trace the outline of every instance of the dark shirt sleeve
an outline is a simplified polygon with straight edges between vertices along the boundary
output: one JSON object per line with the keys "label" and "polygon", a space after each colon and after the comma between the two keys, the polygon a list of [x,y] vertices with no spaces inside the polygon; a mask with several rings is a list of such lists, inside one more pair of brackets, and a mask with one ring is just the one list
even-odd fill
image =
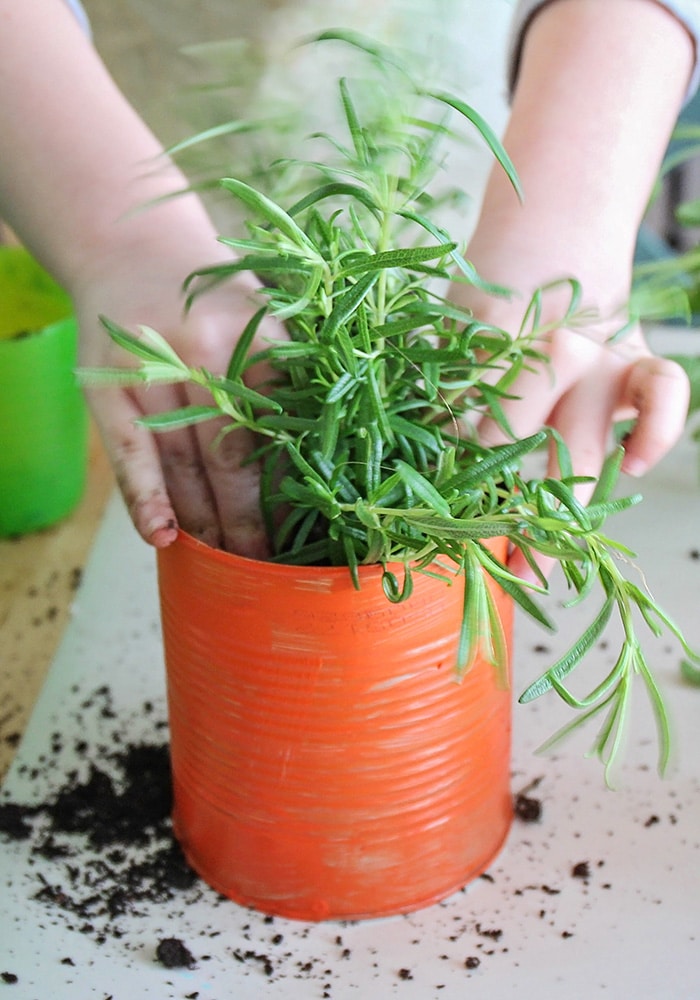
{"label": "dark shirt sleeve", "polygon": [[[546,4],[558,0],[518,0],[511,26],[508,48],[508,92],[512,95],[518,75],[523,43],[528,27],[536,13]],[[686,96],[686,102],[692,98],[700,85],[700,0],[655,0],[665,7],[685,26],[694,42],[695,48],[695,59],[692,75]],[[602,3],[610,0],[601,0]]]}

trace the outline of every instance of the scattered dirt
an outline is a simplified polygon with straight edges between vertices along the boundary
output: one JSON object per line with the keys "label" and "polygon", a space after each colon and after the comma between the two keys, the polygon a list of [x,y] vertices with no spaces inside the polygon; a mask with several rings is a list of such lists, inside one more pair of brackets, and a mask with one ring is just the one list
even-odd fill
{"label": "scattered dirt", "polygon": [[167,968],[171,969],[176,968],[193,968],[196,963],[191,953],[184,943],[179,938],[167,938],[161,940],[158,944],[156,950],[156,958],[158,962]]}
{"label": "scattered dirt", "polygon": [[27,839],[31,836],[33,828],[29,820],[32,814],[32,810],[13,803],[0,804],[0,832],[10,839],[21,840]]}
{"label": "scattered dirt", "polygon": [[530,793],[537,788],[543,779],[539,777],[529,783],[526,787],[514,794],[514,811],[516,818],[525,823],[535,823],[541,821],[543,808],[541,800]]}
{"label": "scattered dirt", "polygon": [[[351,923],[343,922],[347,937],[335,930],[318,954],[303,946],[310,929],[304,924],[275,924],[275,919],[239,907],[208,889],[187,864],[171,829],[172,794],[166,722],[158,718],[163,709],[145,701],[139,719],[121,719],[106,685],[84,697],[76,690],[76,737],[49,733],[49,751],[26,776],[54,790],[38,803],[0,802],[0,840],[26,843],[30,865],[22,875],[29,899],[63,922],[68,930],[89,937],[99,945],[109,940],[118,942],[127,963],[131,951],[168,970],[203,968],[212,958],[207,940],[217,938],[235,917],[235,940],[220,944],[218,961],[243,966],[242,974],[278,982],[290,977],[318,984],[320,998],[334,998],[333,988],[354,962],[381,970],[381,955],[366,944],[350,946]],[[444,934],[433,943],[453,975],[484,974],[495,957],[517,950],[521,931],[495,911],[465,894],[465,906],[445,911]],[[511,896],[540,895],[542,908],[527,908],[556,937],[568,937],[574,930],[557,926],[545,897],[556,897],[563,889],[538,882],[524,887],[510,885]],[[515,815],[524,823],[540,822],[543,802],[533,794],[543,779],[536,778],[514,796]],[[401,992],[401,984],[422,975],[417,938],[407,941],[406,964],[382,968]],[[184,918],[189,904],[196,904],[208,893],[213,911],[224,907],[223,925],[215,913],[205,929]],[[508,884],[508,876],[495,867],[480,877],[487,893]],[[139,930],[139,919],[157,914],[158,926],[150,945]],[[24,970],[0,972],[2,983],[15,983]],[[571,873],[579,879],[588,876],[587,862],[579,862]],[[57,960],[69,969],[78,963],[68,955]],[[57,789],[53,773],[65,775]],[[197,991],[181,995],[196,1000]],[[148,738],[134,738],[137,732],[148,733]]]}
{"label": "scattered dirt", "polygon": [[[112,750],[102,746],[96,753],[83,739],[77,739],[72,750],[85,764],[85,770],[73,772],[59,790],[39,805],[28,806],[12,802],[0,803],[0,833],[10,840],[31,840],[30,857],[56,863],[37,870],[34,899],[78,919],[77,930],[100,941],[122,935],[120,917],[137,914],[142,903],[165,903],[198,884],[197,875],[189,868],[172,833],[170,815],[172,799],[168,744],[131,743],[120,747],[121,737],[116,732]],[[84,704],[91,710],[97,710],[101,718],[109,721],[114,715],[108,688],[101,688]],[[53,753],[60,754],[65,747],[57,734],[52,741]]]}
{"label": "scattered dirt", "polygon": [[540,800],[520,793],[515,796],[514,803],[515,816],[524,823],[532,823],[539,822],[542,816],[542,804]]}

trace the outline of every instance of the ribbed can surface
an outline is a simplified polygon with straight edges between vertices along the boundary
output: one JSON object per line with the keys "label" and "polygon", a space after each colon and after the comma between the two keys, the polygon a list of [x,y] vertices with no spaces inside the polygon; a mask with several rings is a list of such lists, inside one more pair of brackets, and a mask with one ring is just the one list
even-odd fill
{"label": "ribbed can surface", "polygon": [[[176,833],[192,866],[217,891],[264,912],[305,920],[370,917],[410,911],[442,899],[482,872],[498,851],[508,831],[512,813],[509,783],[511,695],[499,685],[492,665],[479,661],[460,683],[453,672],[463,599],[462,578],[450,584],[417,573],[412,596],[400,605],[389,604],[381,589],[381,570],[371,566],[362,571],[360,591],[354,589],[347,569],[302,568],[261,563],[219,552],[184,535],[158,555],[163,630],[167,668]],[[506,633],[510,640],[512,608],[508,599],[496,592]]]}

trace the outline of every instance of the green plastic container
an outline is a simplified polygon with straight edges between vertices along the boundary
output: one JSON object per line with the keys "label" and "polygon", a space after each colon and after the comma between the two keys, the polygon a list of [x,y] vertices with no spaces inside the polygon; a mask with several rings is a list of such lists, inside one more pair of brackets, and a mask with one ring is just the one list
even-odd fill
{"label": "green plastic container", "polygon": [[70,298],[34,260],[24,248],[4,246],[0,248],[0,536],[20,535],[46,527],[67,516],[76,506],[84,492],[87,464],[87,407],[74,375],[77,362],[77,327]]}

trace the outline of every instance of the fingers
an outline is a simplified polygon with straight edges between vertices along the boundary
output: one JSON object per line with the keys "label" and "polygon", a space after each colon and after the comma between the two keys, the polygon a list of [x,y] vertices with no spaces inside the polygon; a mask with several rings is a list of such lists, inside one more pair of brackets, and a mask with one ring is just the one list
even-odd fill
{"label": "fingers", "polygon": [[[244,556],[261,559],[269,557],[270,548],[260,505],[260,468],[258,463],[249,461],[255,445],[252,433],[244,429],[231,430],[229,420],[223,419],[201,423],[192,428],[188,454],[195,457],[199,464],[199,470],[182,468],[166,475],[167,480],[182,491],[183,480],[197,479],[197,483],[190,483],[190,497],[182,497],[174,503],[185,527],[195,515],[204,520],[198,536],[213,545]],[[209,315],[198,316],[196,341],[197,363],[213,371],[225,372],[231,349],[231,333],[222,339],[220,316],[212,323]],[[265,317],[250,348],[252,353],[262,350],[271,341],[286,338],[286,333],[278,321]],[[264,362],[259,362],[246,372],[246,383],[264,393],[266,384],[273,376],[272,370]],[[202,389],[191,387],[186,390],[187,402],[208,405],[212,398]],[[196,485],[201,489],[199,495],[193,492]]]}
{"label": "fingers", "polygon": [[206,477],[216,508],[216,521],[220,534],[218,545],[228,551],[251,558],[263,559],[269,556],[270,550],[260,505],[260,468],[258,463],[248,460],[254,445],[252,435],[244,430],[229,430],[224,433],[226,425],[221,421],[209,421],[194,428],[197,438],[199,451],[205,463],[202,478]]}
{"label": "fingers", "polygon": [[[176,539],[179,527],[209,545],[254,558],[264,558],[270,554],[259,504],[259,470],[257,464],[246,462],[252,450],[252,440],[246,432],[235,431],[219,437],[224,421],[211,421],[198,426],[154,435],[134,422],[144,414],[144,407],[123,391],[102,389],[91,394],[91,404],[130,516],[141,537],[155,547],[165,547]],[[186,400],[174,400],[171,393],[154,389],[148,399],[149,412],[161,412],[183,404]]]}
{"label": "fingers", "polygon": [[213,547],[220,547],[222,538],[216,504],[208,479],[193,427],[159,433],[155,438],[163,476],[179,525],[192,536]]}
{"label": "fingers", "polygon": [[[162,413],[191,404],[211,404],[211,396],[199,388],[157,385],[129,390],[98,388],[88,394],[122,493],[136,529],[146,541],[158,547],[173,543],[180,527],[207,544],[256,558],[267,558],[269,550],[259,503],[259,468],[248,460],[255,443],[245,430],[221,434],[228,423],[224,419],[154,434],[134,422],[146,414]],[[186,363],[215,372],[225,372],[239,332],[251,310],[249,289],[242,287],[211,295],[206,304],[198,303],[185,318],[168,316],[169,323],[157,323]],[[87,324],[83,344],[89,363],[125,365],[129,359],[114,351],[104,334]],[[250,350],[260,351],[268,341],[286,335],[278,322],[265,318]],[[253,383],[264,382],[270,374],[260,362],[250,374]],[[231,316],[241,318],[232,324]]]}
{"label": "fingers", "polygon": [[[178,526],[205,543],[216,547],[221,545],[222,538],[216,504],[206,472],[205,461],[193,428],[185,428],[152,434],[146,428],[135,426],[134,437],[139,446],[139,451],[125,456],[122,479],[129,491],[141,490],[154,479],[165,489]],[[156,386],[125,394],[133,403],[134,420],[146,414],[166,412],[186,405],[189,401],[181,386]],[[117,433],[122,433],[122,427],[116,426]],[[143,502],[140,495],[137,502]]]}
{"label": "fingers", "polygon": [[[633,429],[626,439],[623,471],[634,476],[643,474],[661,459],[677,441],[684,428],[689,401],[689,384],[683,368],[669,360],[652,356],[640,335],[633,337],[623,348],[597,343],[563,330],[563,336],[552,339],[550,371],[527,372],[513,385],[512,393],[519,398],[503,402],[503,411],[516,437],[525,437],[546,424],[557,430],[567,445],[575,475],[591,478],[591,482],[576,485],[576,495],[583,503],[588,500],[613,441],[612,432],[616,421],[627,417],[634,420]],[[485,418],[480,424],[481,440],[488,444],[500,444],[509,437],[492,418]],[[510,568],[525,580],[534,580],[533,573],[520,553],[515,549],[509,563]],[[560,476],[553,447],[549,456],[547,475]],[[551,561],[538,559],[538,564],[546,576],[551,566]]]}
{"label": "fingers", "polygon": [[620,402],[623,407],[629,407],[636,415],[635,425],[625,441],[625,456],[622,467],[623,471],[636,477],[645,473],[663,457],[679,439],[684,429],[690,398],[690,388],[688,379],[683,369],[673,361],[658,357],[649,356],[641,358],[629,367],[624,383]]}
{"label": "fingers", "polygon": [[[520,439],[536,432],[550,422],[550,416],[557,403],[596,362],[600,355],[601,348],[596,342],[586,337],[578,336],[567,330],[555,330],[548,339],[546,346],[547,360],[534,364],[522,372],[508,392],[513,397],[502,402],[502,410],[514,435]],[[485,416],[478,425],[479,441],[488,446],[502,444],[512,439],[493,417]]]}
{"label": "fingers", "polygon": [[150,433],[134,424],[134,420],[140,415],[140,411],[125,393],[115,389],[101,389],[87,393],[90,404],[116,475],[117,482],[134,525],[143,539],[156,547],[164,547],[176,540],[178,528],[176,514],[170,499],[160,464],[157,447]]}
{"label": "fingers", "polygon": [[[611,441],[611,432],[616,420],[631,418],[635,425],[625,441],[624,473],[639,476],[646,472],[664,456],[681,436],[686,420],[690,395],[689,383],[683,368],[671,360],[651,355],[641,336],[633,337],[623,346],[601,344],[563,329],[554,334],[549,347],[549,363],[538,370],[525,371],[509,390],[514,398],[503,401],[502,410],[514,436],[524,437],[547,425],[557,428],[568,445],[576,475],[597,476]],[[500,444],[511,438],[492,417],[485,416],[478,425],[479,438],[486,445]]]}

